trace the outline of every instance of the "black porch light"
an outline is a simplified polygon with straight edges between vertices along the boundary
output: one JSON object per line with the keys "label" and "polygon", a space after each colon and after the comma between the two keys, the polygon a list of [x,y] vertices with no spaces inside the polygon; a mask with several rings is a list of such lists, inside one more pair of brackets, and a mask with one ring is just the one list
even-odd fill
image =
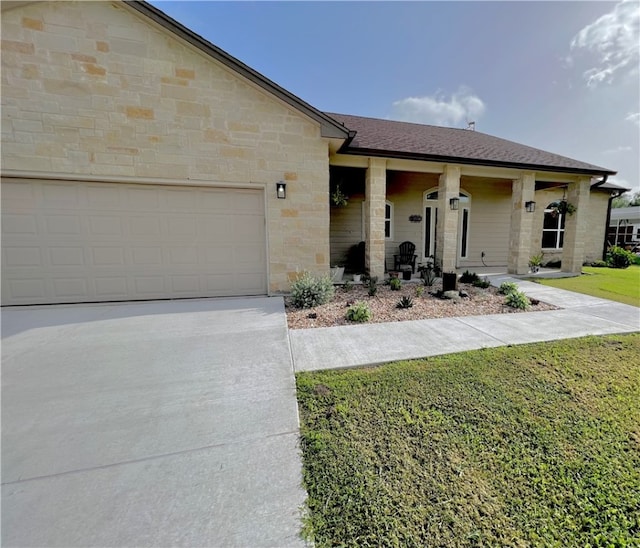
{"label": "black porch light", "polygon": [[281,181],[281,182],[276,183],[277,194],[277,198],[280,199],[286,199],[286,183],[285,183]]}
{"label": "black porch light", "polygon": [[449,200],[451,210],[458,210],[459,208],[459,197],[454,197]]}
{"label": "black porch light", "polygon": [[530,213],[536,212],[535,211],[536,201],[527,201],[525,204],[526,211]]}

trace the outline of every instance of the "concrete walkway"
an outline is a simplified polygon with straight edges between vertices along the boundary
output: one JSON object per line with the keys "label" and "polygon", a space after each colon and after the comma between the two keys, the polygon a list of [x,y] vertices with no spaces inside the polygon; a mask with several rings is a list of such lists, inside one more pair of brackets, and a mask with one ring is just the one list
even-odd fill
{"label": "concrete walkway", "polygon": [[514,314],[462,317],[296,330],[289,331],[295,371],[306,371],[372,365],[396,360],[411,359],[477,349],[595,335],[635,332],[640,330],[640,308],[512,278],[506,275],[488,276],[492,284],[498,286],[504,281],[513,281],[530,297],[561,307],[561,310]]}
{"label": "concrete walkway", "polygon": [[300,512],[306,496],[301,486],[301,464],[298,446],[298,420],[294,380],[282,297],[247,299],[209,299],[120,304],[34,307],[2,309],[2,546],[196,546],[221,547],[302,546]]}

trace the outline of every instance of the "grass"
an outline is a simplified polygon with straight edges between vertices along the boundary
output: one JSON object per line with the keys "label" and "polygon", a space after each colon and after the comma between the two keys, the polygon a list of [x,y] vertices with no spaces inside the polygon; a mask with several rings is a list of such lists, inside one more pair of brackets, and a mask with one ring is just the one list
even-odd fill
{"label": "grass", "polygon": [[317,547],[332,546],[538,546],[543,547],[593,546],[640,547],[640,334],[577,339],[477,351],[360,369],[297,374],[305,484],[308,494],[305,534]]}
{"label": "grass", "polygon": [[640,266],[633,265],[626,269],[582,267],[583,275],[578,277],[553,279],[536,279],[535,281],[545,285],[551,286],[620,302],[640,307]]}

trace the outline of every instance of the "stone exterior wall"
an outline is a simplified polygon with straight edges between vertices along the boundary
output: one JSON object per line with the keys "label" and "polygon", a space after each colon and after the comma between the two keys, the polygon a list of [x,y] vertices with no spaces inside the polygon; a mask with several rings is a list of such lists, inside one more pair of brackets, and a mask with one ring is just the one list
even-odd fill
{"label": "stone exterior wall", "polygon": [[[297,271],[329,272],[329,186],[328,143],[320,137],[320,125],[123,4],[116,2],[43,2],[2,10],[2,166],[4,173],[39,172],[43,177],[88,176],[117,181],[228,186],[263,185],[266,201],[270,292],[285,291]],[[275,184],[280,180],[287,182],[287,200],[276,199]]]}

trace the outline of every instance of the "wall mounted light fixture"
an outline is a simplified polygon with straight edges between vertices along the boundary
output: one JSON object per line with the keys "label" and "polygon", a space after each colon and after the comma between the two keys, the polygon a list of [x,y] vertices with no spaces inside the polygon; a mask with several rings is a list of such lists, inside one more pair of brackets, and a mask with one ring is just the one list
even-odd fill
{"label": "wall mounted light fixture", "polygon": [[531,213],[535,212],[536,201],[528,201],[526,202],[525,203],[525,207],[527,212]]}
{"label": "wall mounted light fixture", "polygon": [[451,210],[458,210],[459,208],[459,199],[458,197],[454,197],[449,200]]}
{"label": "wall mounted light fixture", "polygon": [[277,194],[277,198],[280,199],[286,199],[286,183],[282,182],[277,182],[279,183],[276,183]]}

